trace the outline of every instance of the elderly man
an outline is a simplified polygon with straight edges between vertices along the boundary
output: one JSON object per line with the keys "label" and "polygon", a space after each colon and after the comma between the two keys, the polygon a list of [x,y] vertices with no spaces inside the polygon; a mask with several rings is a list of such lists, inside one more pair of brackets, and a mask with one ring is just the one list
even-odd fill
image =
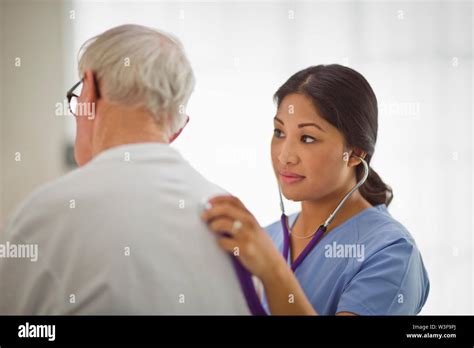
{"label": "elderly man", "polygon": [[0,244],[24,250],[37,250],[36,257],[15,256],[0,258],[0,314],[248,314],[248,307],[229,256],[219,249],[215,240],[199,217],[202,200],[224,192],[200,175],[169,143],[177,136],[188,119],[183,111],[194,86],[193,72],[178,40],[167,34],[138,25],[124,25],[109,30],[87,42],[81,50],[79,65],[80,81],[67,94],[77,121],[75,156],[79,168],[37,190],[19,208],[1,235]]}

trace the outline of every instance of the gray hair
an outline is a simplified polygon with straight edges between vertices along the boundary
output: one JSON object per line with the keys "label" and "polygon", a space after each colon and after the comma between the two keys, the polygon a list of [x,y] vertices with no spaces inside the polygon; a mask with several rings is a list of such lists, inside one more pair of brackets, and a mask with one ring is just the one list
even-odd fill
{"label": "gray hair", "polygon": [[112,102],[145,108],[154,116],[156,120],[165,126],[165,130],[169,135],[175,133],[184,125],[185,119],[184,109],[194,88],[195,80],[193,72],[180,41],[170,34],[143,26],[129,24],[116,27],[90,39],[83,44],[79,52],[79,73],[82,78],[86,69],[91,69],[101,84],[100,94],[105,96]]}

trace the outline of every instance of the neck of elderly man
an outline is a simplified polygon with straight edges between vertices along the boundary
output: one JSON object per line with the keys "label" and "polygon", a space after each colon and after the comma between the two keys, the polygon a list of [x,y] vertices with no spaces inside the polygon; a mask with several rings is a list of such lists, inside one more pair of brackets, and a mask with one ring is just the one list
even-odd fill
{"label": "neck of elderly man", "polygon": [[156,121],[151,113],[143,108],[131,107],[123,105],[115,105],[104,103],[97,118],[97,127],[94,127],[93,138],[92,157],[103,151],[113,147],[125,144],[149,142],[169,143],[164,126]]}
{"label": "neck of elderly man", "polygon": [[[125,144],[155,142],[160,143],[169,143],[170,138],[167,130],[167,126],[160,122],[156,121],[152,114],[143,107],[129,106],[124,104],[112,103],[104,97],[95,101],[95,112],[94,117],[76,117],[77,125],[75,151],[76,161],[80,167],[85,164],[101,152],[110,148]],[[161,119],[168,119],[164,117]]]}

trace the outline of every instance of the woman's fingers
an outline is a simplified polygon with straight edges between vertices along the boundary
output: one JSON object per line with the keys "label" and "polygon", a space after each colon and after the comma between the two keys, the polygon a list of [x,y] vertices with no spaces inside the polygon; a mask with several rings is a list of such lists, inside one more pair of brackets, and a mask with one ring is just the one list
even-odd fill
{"label": "woman's fingers", "polygon": [[217,196],[212,198],[208,201],[211,205],[223,203],[228,203],[232,205],[245,211],[248,211],[244,204],[237,197],[230,195],[220,195],[222,196]]}
{"label": "woman's fingers", "polygon": [[217,239],[218,245],[225,251],[234,253],[235,256],[239,256],[240,262],[254,275],[261,278],[274,269],[275,260],[283,259],[273,244],[270,238],[262,228],[254,217],[236,197],[230,196],[218,196],[209,200],[210,207],[202,213],[202,218],[208,225],[211,231],[224,233],[225,235]]}
{"label": "woman's fingers", "polygon": [[219,203],[215,203],[208,209],[203,212],[201,216],[204,221],[209,224],[215,219],[221,217],[225,217],[233,221],[238,220],[243,224],[247,222],[249,218],[248,213],[237,207],[233,205],[228,202],[221,202]]}
{"label": "woman's fingers", "polygon": [[208,226],[210,230],[215,232],[220,233],[226,232],[233,236],[237,235],[240,231],[242,229],[243,225],[240,221],[241,220],[233,220],[227,217],[222,217],[212,220],[208,225]]}
{"label": "woman's fingers", "polygon": [[220,248],[221,248],[226,251],[230,252],[234,252],[236,247],[237,249],[238,247],[238,243],[235,239],[231,238],[230,238],[220,237],[217,242]]}

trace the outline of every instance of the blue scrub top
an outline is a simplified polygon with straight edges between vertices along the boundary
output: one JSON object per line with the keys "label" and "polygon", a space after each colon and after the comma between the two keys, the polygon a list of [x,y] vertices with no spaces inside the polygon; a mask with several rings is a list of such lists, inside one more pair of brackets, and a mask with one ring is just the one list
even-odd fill
{"label": "blue scrub top", "polygon": [[[346,311],[362,315],[413,315],[419,313],[427,299],[430,286],[428,276],[419,251],[413,238],[403,225],[392,217],[383,203],[366,209],[353,216],[329,232],[308,255],[296,270],[295,274],[314,309],[321,315],[333,315],[339,312]],[[265,228],[281,253],[283,244],[283,235],[280,220]],[[299,213],[289,215],[289,226],[293,225]],[[264,295],[263,302],[265,309],[270,312]],[[291,255],[287,261],[291,264]]]}

